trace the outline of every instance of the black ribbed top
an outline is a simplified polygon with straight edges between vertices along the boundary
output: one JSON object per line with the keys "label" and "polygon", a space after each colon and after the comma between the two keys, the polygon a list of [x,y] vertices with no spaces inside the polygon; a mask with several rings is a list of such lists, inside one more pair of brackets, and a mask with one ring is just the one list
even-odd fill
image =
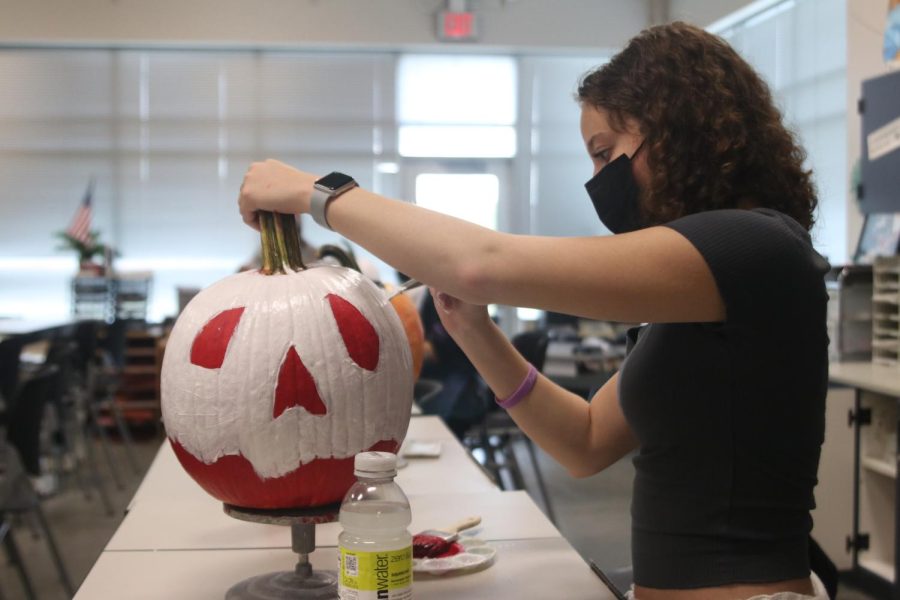
{"label": "black ribbed top", "polygon": [[620,372],[619,395],[625,417],[640,440],[632,505],[632,548],[635,584],[656,588],[691,588],[740,583],[769,582],[809,576],[807,545],[820,448],[824,434],[824,405],[828,375],[825,274],[829,264],[813,250],[807,231],[786,215],[767,209],[710,211],[684,217],[666,225],[686,237],[705,258],[725,302],[727,317],[723,323],[651,324],[630,332],[634,344]]}

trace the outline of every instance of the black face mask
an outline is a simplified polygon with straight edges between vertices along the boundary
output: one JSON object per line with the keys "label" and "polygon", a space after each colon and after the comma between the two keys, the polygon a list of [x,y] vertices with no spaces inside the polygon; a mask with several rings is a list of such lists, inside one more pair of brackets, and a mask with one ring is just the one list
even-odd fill
{"label": "black face mask", "polygon": [[626,154],[622,154],[603,168],[586,183],[585,187],[600,220],[614,234],[634,231],[643,227],[640,211],[639,189],[632,170],[632,162],[643,146],[643,141],[630,158]]}

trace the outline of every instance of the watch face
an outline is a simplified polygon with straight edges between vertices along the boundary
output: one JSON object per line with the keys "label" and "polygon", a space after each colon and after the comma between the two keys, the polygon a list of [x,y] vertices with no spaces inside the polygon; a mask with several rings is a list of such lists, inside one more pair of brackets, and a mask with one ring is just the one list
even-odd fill
{"label": "watch face", "polygon": [[339,189],[344,186],[354,182],[352,177],[343,173],[337,172],[333,172],[315,181],[316,185],[333,191]]}

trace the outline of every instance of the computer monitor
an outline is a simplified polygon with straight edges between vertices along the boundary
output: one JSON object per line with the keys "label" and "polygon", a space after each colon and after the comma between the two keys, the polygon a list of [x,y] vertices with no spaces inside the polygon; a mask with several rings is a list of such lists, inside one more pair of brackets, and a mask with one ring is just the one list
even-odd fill
{"label": "computer monitor", "polygon": [[900,249],[900,213],[871,213],[866,215],[864,224],[860,234],[854,257],[854,264],[872,264],[876,256],[889,256],[896,255]]}

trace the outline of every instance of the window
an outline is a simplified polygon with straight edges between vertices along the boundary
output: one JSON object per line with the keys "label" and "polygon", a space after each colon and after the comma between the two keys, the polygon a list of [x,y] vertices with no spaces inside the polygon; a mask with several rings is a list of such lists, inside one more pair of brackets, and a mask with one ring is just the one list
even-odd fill
{"label": "window", "polygon": [[[70,280],[78,269],[73,253],[56,251],[53,233],[66,228],[92,176],[96,178],[92,227],[118,251],[117,270],[153,270],[153,285],[148,317],[155,322],[177,312],[177,287],[204,287],[234,272],[259,250],[259,236],[241,222],[234,203],[243,174],[253,160],[273,156],[317,174],[337,170],[352,173],[363,186],[373,187],[373,142],[382,128],[393,127],[394,107],[390,100],[396,59],[393,53],[168,50],[164,49],[0,49],[0,80],[7,91],[0,98],[0,186],[13,192],[0,206],[0,315],[31,317],[66,316],[70,311]],[[338,235],[312,225],[303,234],[311,244],[334,243]]]}
{"label": "window", "polygon": [[400,58],[397,68],[397,119],[399,124],[398,147],[401,157],[475,157],[510,158],[516,153],[516,119],[517,73],[515,59],[504,56],[408,55]]}
{"label": "window", "polygon": [[480,173],[476,174],[467,174],[423,173],[416,177],[415,202],[420,206],[474,223],[490,229],[497,230],[497,210],[499,199],[499,180],[496,175]]}
{"label": "window", "polygon": [[847,261],[846,209],[848,184],[846,148],[847,104],[846,51],[846,0],[784,0],[761,4],[762,10],[736,23],[730,23],[719,29],[714,25],[711,29],[726,39],[767,81],[788,125],[799,137],[808,154],[807,167],[812,168],[819,195],[817,223],[811,235],[816,248],[834,264],[841,264]]}

